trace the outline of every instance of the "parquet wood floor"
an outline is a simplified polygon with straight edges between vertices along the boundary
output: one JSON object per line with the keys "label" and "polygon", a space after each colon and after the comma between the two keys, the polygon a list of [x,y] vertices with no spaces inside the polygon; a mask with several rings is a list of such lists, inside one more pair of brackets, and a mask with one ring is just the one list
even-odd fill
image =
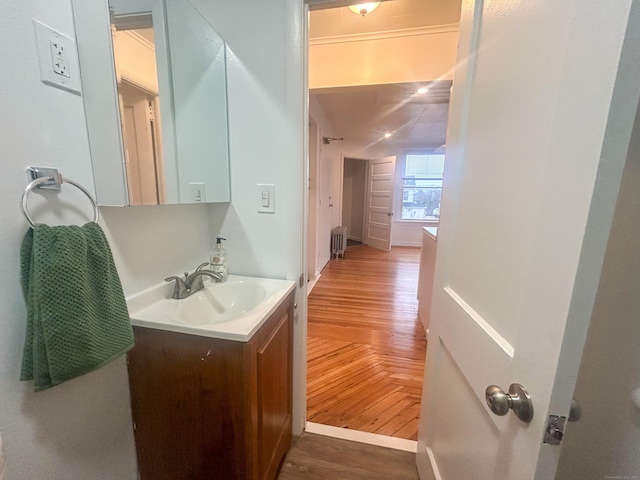
{"label": "parquet wood floor", "polygon": [[308,298],[307,421],[407,439],[416,440],[417,434],[426,347],[425,332],[418,317],[416,297],[420,249],[411,247],[393,247],[389,253],[364,246],[348,248],[344,259],[331,259]]}

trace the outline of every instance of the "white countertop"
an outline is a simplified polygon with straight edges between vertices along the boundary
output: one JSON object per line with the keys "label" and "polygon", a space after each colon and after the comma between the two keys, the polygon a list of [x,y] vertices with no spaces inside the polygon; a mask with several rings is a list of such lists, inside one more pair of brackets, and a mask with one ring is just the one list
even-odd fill
{"label": "white countertop", "polygon": [[[179,309],[181,300],[175,300],[170,298],[172,286],[167,283],[162,283],[139,293],[126,298],[132,325],[136,326],[216,338],[247,342],[278,307],[291,291],[295,290],[295,282],[291,281],[229,275],[228,284],[248,282],[257,284],[264,288],[266,294],[264,299],[254,308],[248,311],[240,312],[237,317],[230,320],[217,323],[188,324],[183,322],[177,321],[173,311]],[[212,292],[216,291],[216,284],[212,283],[210,287]]]}
{"label": "white countertop", "polygon": [[433,239],[437,241],[437,237],[438,227],[423,227],[423,233]]}

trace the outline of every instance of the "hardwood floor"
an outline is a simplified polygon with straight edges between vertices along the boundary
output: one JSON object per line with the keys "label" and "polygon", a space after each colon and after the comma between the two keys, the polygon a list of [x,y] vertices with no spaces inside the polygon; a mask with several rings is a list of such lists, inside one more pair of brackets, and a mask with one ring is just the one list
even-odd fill
{"label": "hardwood floor", "polygon": [[344,259],[332,259],[326,267],[308,299],[308,352],[307,421],[412,440],[417,440],[418,423],[426,348],[425,332],[418,317],[416,295],[420,249],[409,247],[394,247],[389,253],[365,246],[347,248]]}
{"label": "hardwood floor", "polygon": [[325,480],[329,479],[352,480],[419,480],[415,460],[415,454],[396,450],[337,439],[320,435],[306,434],[295,439],[291,448],[284,459],[279,473],[278,480]]}

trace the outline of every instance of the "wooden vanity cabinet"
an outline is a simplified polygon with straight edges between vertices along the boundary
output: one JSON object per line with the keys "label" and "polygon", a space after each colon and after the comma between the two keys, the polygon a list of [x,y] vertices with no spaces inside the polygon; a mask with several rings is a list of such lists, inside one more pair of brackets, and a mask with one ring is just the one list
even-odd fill
{"label": "wooden vanity cabinet", "polygon": [[225,340],[140,327],[134,327],[136,346],[128,353],[128,363],[133,421],[140,478],[144,480],[199,480],[203,479],[240,480],[269,480],[275,478],[279,466],[291,443],[293,307],[293,291],[248,342]]}

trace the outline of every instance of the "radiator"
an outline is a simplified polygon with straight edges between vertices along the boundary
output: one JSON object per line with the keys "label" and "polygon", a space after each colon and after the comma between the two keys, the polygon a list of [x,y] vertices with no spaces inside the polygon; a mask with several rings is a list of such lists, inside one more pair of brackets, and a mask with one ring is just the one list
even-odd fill
{"label": "radiator", "polygon": [[344,259],[344,253],[346,249],[347,241],[347,226],[340,226],[332,229],[332,238],[331,242],[332,256],[336,258],[340,256]]}

